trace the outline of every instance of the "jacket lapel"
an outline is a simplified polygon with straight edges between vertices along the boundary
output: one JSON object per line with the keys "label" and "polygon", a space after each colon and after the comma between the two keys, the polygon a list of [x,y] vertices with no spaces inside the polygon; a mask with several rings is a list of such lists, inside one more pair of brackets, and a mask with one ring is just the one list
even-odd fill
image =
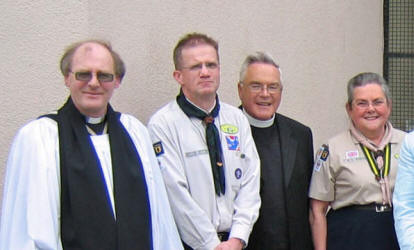
{"label": "jacket lapel", "polygon": [[293,137],[291,128],[286,124],[285,124],[283,119],[281,119],[280,115],[276,114],[276,118],[280,134],[282,160],[282,163],[284,172],[285,182],[286,189],[289,185],[293,170],[294,166],[297,148],[297,140]]}

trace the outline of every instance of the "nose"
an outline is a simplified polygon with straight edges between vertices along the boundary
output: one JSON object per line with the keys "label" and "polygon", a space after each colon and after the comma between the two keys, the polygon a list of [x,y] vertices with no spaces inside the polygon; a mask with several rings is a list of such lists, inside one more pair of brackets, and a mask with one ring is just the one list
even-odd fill
{"label": "nose", "polygon": [[367,109],[371,111],[374,110],[375,110],[375,108],[374,103],[369,102],[368,105]]}
{"label": "nose", "polygon": [[260,95],[265,96],[269,96],[270,94],[267,86],[262,86],[262,87],[260,91]]}
{"label": "nose", "polygon": [[209,76],[209,71],[206,65],[204,64],[201,65],[200,76]]}
{"label": "nose", "polygon": [[92,74],[92,77],[88,83],[88,87],[89,86],[92,88],[98,88],[100,85],[100,83],[98,79],[97,78],[97,74]]}
{"label": "nose", "polygon": [[366,110],[367,113],[375,113],[376,111],[376,109],[374,105],[372,104],[374,103],[369,103]]}

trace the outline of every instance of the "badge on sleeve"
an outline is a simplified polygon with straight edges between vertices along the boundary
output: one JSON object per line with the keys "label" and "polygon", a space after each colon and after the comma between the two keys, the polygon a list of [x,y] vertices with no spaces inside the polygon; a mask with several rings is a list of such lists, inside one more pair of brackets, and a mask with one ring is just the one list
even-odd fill
{"label": "badge on sleeve", "polygon": [[329,155],[329,147],[325,144],[324,143],[321,147],[321,152],[322,150],[320,157],[321,160],[326,161],[326,160]]}
{"label": "badge on sleeve", "polygon": [[154,151],[157,157],[163,154],[164,152],[162,144],[162,142],[160,141],[153,144]]}
{"label": "badge on sleeve", "polygon": [[323,144],[320,149],[319,149],[317,154],[316,159],[314,166],[314,171],[315,171],[319,172],[322,165],[327,159],[329,155],[329,147],[325,144]]}

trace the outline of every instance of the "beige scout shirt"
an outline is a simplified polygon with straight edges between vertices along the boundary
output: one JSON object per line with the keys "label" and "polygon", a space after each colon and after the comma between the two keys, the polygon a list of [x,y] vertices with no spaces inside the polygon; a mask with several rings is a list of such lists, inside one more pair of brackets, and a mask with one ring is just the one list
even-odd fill
{"label": "beige scout shirt", "polygon": [[[336,209],[352,205],[364,205],[372,203],[382,203],[382,195],[380,185],[376,179],[358,142],[351,134],[348,130],[334,137],[329,140],[329,156],[320,158],[320,152],[318,155],[315,163],[310,186],[309,197],[319,200],[325,201],[329,201],[332,208]],[[393,128],[391,142],[391,167],[389,175],[391,190],[393,193],[396,176],[400,149],[405,133],[404,132]]]}

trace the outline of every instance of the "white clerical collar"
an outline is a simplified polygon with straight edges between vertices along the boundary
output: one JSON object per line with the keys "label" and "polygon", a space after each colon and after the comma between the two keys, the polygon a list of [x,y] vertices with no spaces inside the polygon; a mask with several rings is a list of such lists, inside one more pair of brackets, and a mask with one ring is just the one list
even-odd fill
{"label": "white clerical collar", "polygon": [[199,109],[208,114],[212,113],[211,112],[214,108],[216,104],[216,99],[214,99],[214,102],[212,108],[208,111],[198,106],[192,102],[186,97],[184,96],[189,103],[190,103]]}
{"label": "white clerical collar", "polygon": [[86,123],[93,124],[98,124],[104,121],[105,117],[106,116],[98,117],[90,117],[86,116],[85,119],[86,119]]}
{"label": "white clerical collar", "polygon": [[245,114],[251,126],[257,127],[260,128],[266,128],[272,126],[274,122],[275,117],[275,113],[269,120],[259,120],[251,116],[247,113],[245,109],[242,109],[244,114]]}

